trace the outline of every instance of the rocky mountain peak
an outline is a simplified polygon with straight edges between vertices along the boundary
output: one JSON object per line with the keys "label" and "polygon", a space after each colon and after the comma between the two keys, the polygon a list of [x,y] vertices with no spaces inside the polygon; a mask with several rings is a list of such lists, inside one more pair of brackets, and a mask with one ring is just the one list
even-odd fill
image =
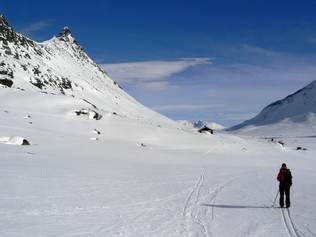
{"label": "rocky mountain peak", "polygon": [[62,31],[58,33],[57,37],[59,38],[63,37],[67,37],[71,35],[71,32],[68,26],[64,26],[62,30],[60,30]]}
{"label": "rocky mountain peak", "polygon": [[4,15],[0,15],[0,27],[3,28],[1,27],[6,27],[6,28],[10,27],[7,21],[6,22],[6,17],[5,19]]}
{"label": "rocky mountain peak", "polygon": [[66,47],[71,49],[76,53],[72,56],[79,58],[77,59],[83,60],[87,62],[92,63],[99,68],[96,64],[92,62],[86,54],[83,49],[73,36],[72,36],[70,28],[68,26],[64,26],[63,28],[56,36],[57,41],[55,40],[54,42],[58,43],[56,44],[62,43],[62,45],[66,45]]}
{"label": "rocky mountain peak", "polygon": [[68,26],[64,26],[63,29],[55,36],[60,40],[66,42],[74,43],[74,44],[78,45],[78,44],[74,38],[72,37],[71,32]]}
{"label": "rocky mountain peak", "polygon": [[7,38],[11,38],[12,40],[13,36],[13,30],[12,28],[6,20],[6,19],[2,14],[0,17],[0,36],[2,40]]}
{"label": "rocky mountain peak", "polygon": [[14,42],[21,41],[21,40],[23,37],[16,34],[16,32],[14,32],[14,30],[9,24],[6,19],[3,15],[0,15],[0,41],[4,42],[4,44],[7,44],[7,42]]}

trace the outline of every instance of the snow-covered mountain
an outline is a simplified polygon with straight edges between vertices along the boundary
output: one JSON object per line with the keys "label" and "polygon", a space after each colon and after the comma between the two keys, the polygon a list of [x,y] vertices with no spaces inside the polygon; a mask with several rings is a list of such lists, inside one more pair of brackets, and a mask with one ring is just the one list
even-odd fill
{"label": "snow-covered mountain", "polygon": [[262,110],[257,116],[238,125],[232,127],[227,130],[232,131],[239,130],[241,131],[246,132],[257,130],[261,127],[261,130],[267,130],[271,134],[294,133],[298,130],[306,134],[309,133],[314,133],[316,130],[316,81],[314,81],[305,87],[288,96],[269,105]]}
{"label": "snow-covered mountain", "polygon": [[[23,95],[25,102],[32,100],[31,96],[42,94],[42,98],[47,99],[44,95],[54,95],[57,100],[50,98],[52,104],[63,96],[64,101],[68,101],[73,104],[73,109],[85,113],[92,115],[98,114],[101,116],[108,113],[131,118],[169,122],[170,120],[159,114],[143,106],[121,89],[119,85],[114,81],[95,63],[89,57],[73,37],[68,27],[66,27],[57,35],[51,39],[42,43],[38,43],[14,31],[2,15],[0,18],[0,87],[6,88],[10,88],[10,94],[14,93],[19,95]],[[7,103],[10,103],[7,98]]]}

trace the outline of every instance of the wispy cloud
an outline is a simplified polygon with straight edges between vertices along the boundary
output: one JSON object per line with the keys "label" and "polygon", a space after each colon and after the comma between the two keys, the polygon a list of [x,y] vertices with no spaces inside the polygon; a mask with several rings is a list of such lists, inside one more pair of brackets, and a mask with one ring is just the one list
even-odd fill
{"label": "wispy cloud", "polygon": [[204,64],[211,64],[211,58],[185,58],[185,59],[158,61],[127,62],[127,63],[101,64],[100,66],[115,80],[121,83],[133,84],[145,90],[157,90],[164,89],[168,84],[168,78],[174,74],[184,71],[191,67]]}
{"label": "wispy cloud", "polygon": [[157,111],[163,112],[176,111],[180,112],[179,111],[183,112],[188,111],[192,112],[193,111],[207,111],[212,109],[221,108],[223,107],[223,105],[217,104],[218,105],[204,104],[174,104],[172,105],[168,105],[154,106],[153,109]]}
{"label": "wispy cloud", "polygon": [[175,119],[202,120],[219,122],[228,126],[241,122],[254,116],[267,105],[292,93],[316,79],[316,60],[312,58],[307,59],[298,55],[281,52],[246,44],[236,45],[235,49],[227,48],[223,55],[229,55],[229,58],[208,59],[192,59],[168,61],[157,61],[104,65],[105,70],[116,80],[120,81],[124,88],[139,100],[155,110]]}
{"label": "wispy cloud", "polygon": [[137,86],[141,89],[145,91],[160,91],[165,89],[168,88],[169,84],[169,82],[167,81],[147,81],[145,82],[138,82]]}
{"label": "wispy cloud", "polygon": [[22,34],[26,35],[30,35],[34,33],[38,32],[52,25],[53,21],[54,20],[49,19],[47,20],[43,20],[31,23],[25,26],[24,27],[17,30],[19,32]]}
{"label": "wispy cloud", "polygon": [[244,50],[250,52],[248,53],[262,54],[260,55],[270,56],[274,56],[282,54],[280,53],[282,52],[278,52],[271,50],[256,46],[247,44],[244,44],[240,47]]}
{"label": "wispy cloud", "polygon": [[252,118],[256,115],[258,114],[255,113],[243,113],[239,114],[226,114],[225,116],[228,121],[242,121],[247,120]]}
{"label": "wispy cloud", "polygon": [[307,42],[312,44],[315,45],[316,45],[316,37],[308,37],[306,40]]}

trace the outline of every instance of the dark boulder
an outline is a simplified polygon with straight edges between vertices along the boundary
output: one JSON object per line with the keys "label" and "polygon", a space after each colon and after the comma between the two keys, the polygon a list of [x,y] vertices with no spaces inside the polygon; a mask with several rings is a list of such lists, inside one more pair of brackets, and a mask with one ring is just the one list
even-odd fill
{"label": "dark boulder", "polygon": [[13,83],[14,82],[10,79],[0,79],[0,84],[5,86],[8,87],[12,87]]}

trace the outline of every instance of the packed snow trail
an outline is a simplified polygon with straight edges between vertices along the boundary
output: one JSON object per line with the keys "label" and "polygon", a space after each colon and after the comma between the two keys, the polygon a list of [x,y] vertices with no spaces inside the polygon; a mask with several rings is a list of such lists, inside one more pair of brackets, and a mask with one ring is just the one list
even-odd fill
{"label": "packed snow trail", "polygon": [[286,209],[281,208],[281,213],[285,229],[286,229],[290,237],[298,237],[300,236],[297,231],[292,221],[289,211],[289,209],[284,210]]}

